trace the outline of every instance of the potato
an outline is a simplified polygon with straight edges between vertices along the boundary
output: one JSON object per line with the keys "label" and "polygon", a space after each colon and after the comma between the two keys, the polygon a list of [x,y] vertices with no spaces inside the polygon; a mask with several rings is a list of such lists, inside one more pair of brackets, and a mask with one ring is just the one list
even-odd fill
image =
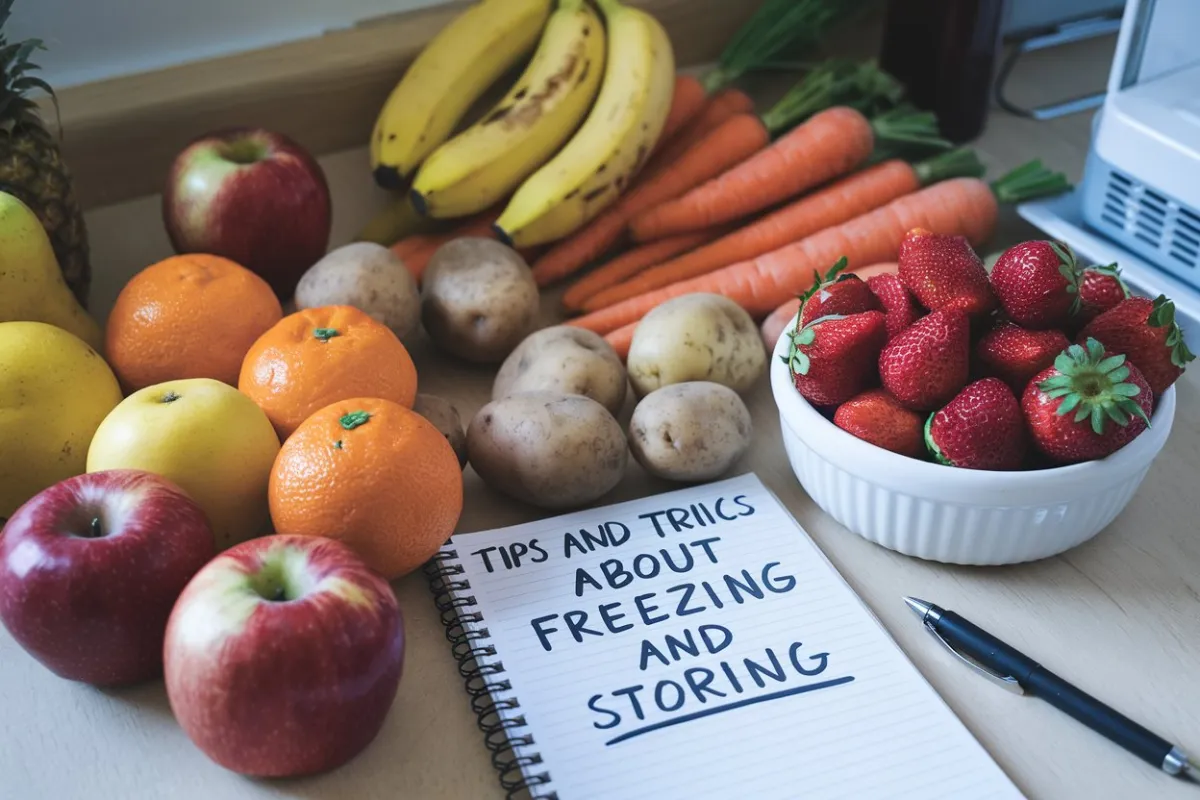
{"label": "potato", "polygon": [[416,282],[402,260],[388,248],[371,242],[357,242],[334,249],[306,271],[298,283],[295,293],[296,309],[302,309],[333,305],[350,305],[361,310],[388,327],[401,339],[417,328],[420,317],[420,296]]}
{"label": "potato", "polygon": [[413,410],[431,422],[445,437],[457,456],[461,467],[465,467],[467,461],[466,436],[459,412],[451,402],[439,396],[417,393]]}
{"label": "potato", "polygon": [[494,240],[480,237],[462,237],[442,245],[431,257],[422,280],[422,322],[436,344],[451,354],[475,363],[499,363],[534,329],[539,308],[538,290],[527,264],[516,251]]}
{"label": "potato", "polygon": [[559,325],[537,331],[525,338],[500,367],[493,385],[492,400],[516,393],[541,390],[586,396],[600,403],[614,416],[620,413],[627,391],[627,377],[620,358],[604,338],[591,331],[571,326]]}
{"label": "potato", "polygon": [[673,298],[655,308],[644,317],[635,330],[627,360],[628,377],[640,397],[664,386],[690,381],[711,381],[723,384],[739,392],[749,390],[764,371],[767,358],[759,332],[750,316],[732,300],[718,294],[694,293]]}
{"label": "potato", "polygon": [[658,477],[679,481],[698,482],[711,480],[725,473],[749,448],[752,437],[751,416],[740,396],[730,388],[714,382],[694,381],[669,385],[650,393],[638,403],[631,417],[629,439],[630,447],[635,458],[647,471]]}
{"label": "potato", "polygon": [[486,404],[471,421],[467,434],[467,445],[470,463],[487,484],[511,497],[547,509],[565,509],[586,505],[607,493],[621,480],[628,462],[628,447],[622,428],[601,404],[584,396],[541,391],[514,394]]}

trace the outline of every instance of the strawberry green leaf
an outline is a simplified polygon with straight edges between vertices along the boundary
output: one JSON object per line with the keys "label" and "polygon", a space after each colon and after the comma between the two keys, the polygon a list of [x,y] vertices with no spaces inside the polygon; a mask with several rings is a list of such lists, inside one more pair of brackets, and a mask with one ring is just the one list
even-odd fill
{"label": "strawberry green leaf", "polygon": [[1093,432],[1099,435],[1103,435],[1104,431],[1104,423],[1106,419],[1105,409],[1101,406],[1095,405],[1091,407],[1090,422]]}
{"label": "strawberry green leaf", "polygon": [[1107,376],[1110,381],[1118,383],[1124,381],[1129,377],[1130,371],[1128,366],[1122,366],[1108,373]]}
{"label": "strawberry green leaf", "polygon": [[1082,405],[1077,410],[1073,421],[1078,423],[1087,418],[1090,414],[1090,406]]}
{"label": "strawberry green leaf", "polygon": [[1112,388],[1112,392],[1117,395],[1130,398],[1135,397],[1141,392],[1141,387],[1131,383],[1120,383]]}
{"label": "strawberry green leaf", "polygon": [[1059,416],[1064,415],[1075,409],[1078,405],[1081,399],[1080,395],[1076,394],[1068,394],[1060,405],[1056,412]]}
{"label": "strawberry green leaf", "polygon": [[1099,362],[1096,366],[1098,370],[1105,373],[1109,373],[1115,370],[1119,367],[1124,364],[1127,356],[1123,355],[1116,355],[1105,358]]}
{"label": "strawberry green leaf", "polygon": [[1173,302],[1164,295],[1159,295],[1153,302],[1147,322],[1154,327],[1168,328],[1165,343],[1171,350],[1171,363],[1182,370],[1187,364],[1195,358],[1188,347],[1180,329],[1175,320],[1175,307]]}
{"label": "strawberry green leaf", "polygon": [[1114,404],[1104,406],[1103,409],[1110,419],[1114,421],[1117,425],[1124,427],[1129,423],[1130,419],[1128,414],[1121,409],[1119,405]]}

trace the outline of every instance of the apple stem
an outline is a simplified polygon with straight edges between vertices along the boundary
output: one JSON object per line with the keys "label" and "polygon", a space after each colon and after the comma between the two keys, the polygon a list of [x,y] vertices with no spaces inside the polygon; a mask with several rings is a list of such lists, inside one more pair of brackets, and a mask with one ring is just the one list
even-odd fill
{"label": "apple stem", "polygon": [[275,588],[274,596],[270,599],[276,602],[284,600],[286,596],[286,592],[283,586],[281,585]]}
{"label": "apple stem", "polygon": [[100,538],[103,534],[103,532],[100,518],[98,517],[93,517],[90,523],[90,534],[92,538]]}

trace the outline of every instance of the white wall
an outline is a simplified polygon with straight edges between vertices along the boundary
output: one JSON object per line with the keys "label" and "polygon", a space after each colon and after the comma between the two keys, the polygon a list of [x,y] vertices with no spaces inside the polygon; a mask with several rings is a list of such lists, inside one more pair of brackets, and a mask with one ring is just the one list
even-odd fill
{"label": "white wall", "polygon": [[36,56],[47,81],[62,87],[312,36],[333,29],[348,27],[360,20],[436,4],[442,0],[16,0],[9,28],[9,41],[33,37],[44,39],[49,50]]}

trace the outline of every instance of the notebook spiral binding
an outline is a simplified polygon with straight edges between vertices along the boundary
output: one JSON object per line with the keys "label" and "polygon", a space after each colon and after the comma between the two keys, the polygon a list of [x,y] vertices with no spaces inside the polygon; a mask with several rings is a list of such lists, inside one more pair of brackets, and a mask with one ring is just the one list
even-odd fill
{"label": "notebook spiral binding", "polygon": [[492,754],[492,764],[499,773],[501,785],[510,800],[519,796],[537,800],[558,800],[558,795],[550,787],[551,779],[547,771],[536,772],[528,769],[543,764],[540,754],[533,750],[535,743],[510,682],[503,677],[505,669],[490,641],[490,634],[466,578],[456,550],[441,550],[424,567],[453,655],[456,660],[487,748]]}

